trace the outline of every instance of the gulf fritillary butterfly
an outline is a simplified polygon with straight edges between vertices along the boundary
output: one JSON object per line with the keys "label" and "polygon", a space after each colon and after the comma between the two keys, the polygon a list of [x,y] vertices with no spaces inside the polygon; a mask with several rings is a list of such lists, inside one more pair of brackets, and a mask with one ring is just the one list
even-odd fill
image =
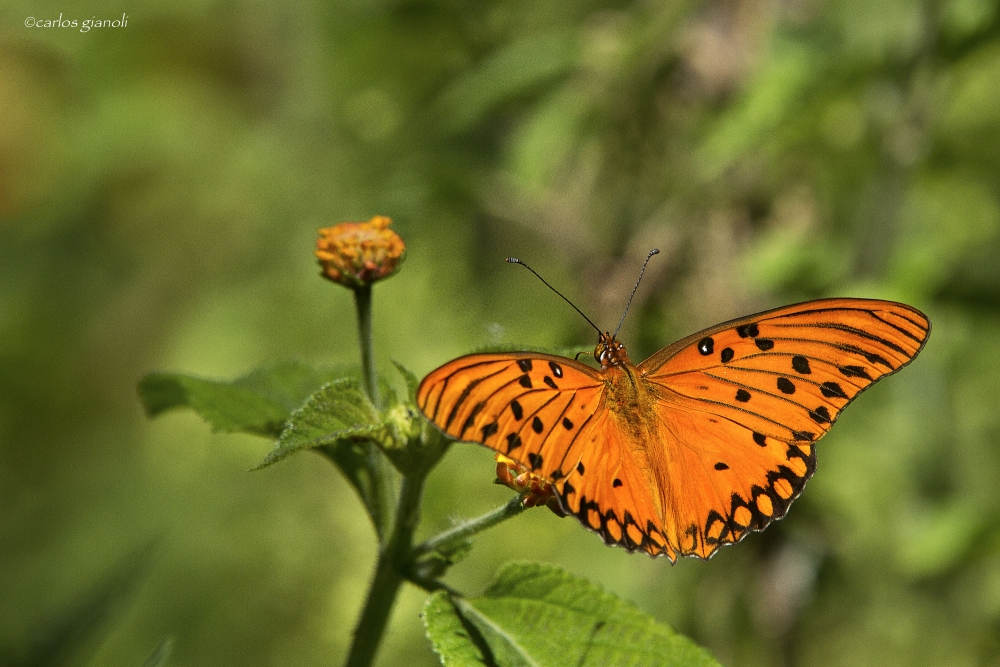
{"label": "gulf fritillary butterfly", "polygon": [[429,373],[418,387],[417,402],[424,415],[449,437],[481,444],[516,460],[552,483],[563,508],[611,544],[675,561],[678,556],[711,557],[722,545],[731,544],[783,517],[816,468],[814,444],[828,431],[846,405],[871,384],[908,364],[924,346],[931,328],[926,315],[908,305],[882,300],[835,298],[800,303],[725,322],[675,342],[636,366],[631,363],[624,347],[611,333],[601,333],[594,354],[600,370],[568,358],[532,352],[474,354],[458,358]]}

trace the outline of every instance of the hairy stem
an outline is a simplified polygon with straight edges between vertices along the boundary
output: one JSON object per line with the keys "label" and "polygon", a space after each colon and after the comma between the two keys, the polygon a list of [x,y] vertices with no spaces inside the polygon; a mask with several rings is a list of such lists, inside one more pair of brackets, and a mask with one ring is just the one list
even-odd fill
{"label": "hairy stem", "polygon": [[522,502],[523,496],[518,495],[505,504],[480,516],[466,521],[428,540],[414,549],[414,556],[423,555],[441,549],[446,549],[471,536],[500,523],[521,513],[524,509]]}

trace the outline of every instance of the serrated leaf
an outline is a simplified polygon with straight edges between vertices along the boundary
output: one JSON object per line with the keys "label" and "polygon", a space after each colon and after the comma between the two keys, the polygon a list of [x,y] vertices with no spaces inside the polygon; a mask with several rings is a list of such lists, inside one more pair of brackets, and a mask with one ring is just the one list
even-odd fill
{"label": "serrated leaf", "polygon": [[395,477],[391,465],[376,443],[384,444],[397,437],[393,426],[380,415],[363,390],[359,381],[345,377],[326,384],[289,416],[274,448],[256,469],[262,468],[278,461],[295,452],[308,449],[317,449],[336,465],[356,490],[371,518],[381,541],[385,541],[391,519],[393,500],[395,493]]}
{"label": "serrated leaf", "polygon": [[287,361],[268,367],[258,369],[233,381],[219,381],[172,373],[150,373],[139,384],[139,394],[148,416],[154,417],[168,410],[181,407],[190,407],[207,421],[215,431],[248,433],[277,438],[292,410],[300,406],[315,390],[335,378],[357,373],[348,367],[315,369],[296,361]]}
{"label": "serrated leaf", "polygon": [[445,667],[479,667],[496,665],[475,629],[470,632],[460,614],[456,610],[447,591],[438,591],[430,597],[425,605],[422,616],[427,637]]}
{"label": "serrated leaf", "polygon": [[456,609],[480,634],[499,667],[633,667],[719,667],[717,663],[707,651],[630,604],[606,592],[598,586],[553,566],[527,563],[515,563],[505,567],[498,573],[497,580],[481,595],[475,598],[454,600]]}
{"label": "serrated leaf", "polygon": [[263,467],[274,463],[299,450],[335,444],[343,440],[377,436],[386,426],[357,381],[346,377],[329,383],[308,398],[304,404],[290,415],[275,447],[258,467]]}
{"label": "serrated leaf", "polygon": [[248,389],[281,405],[290,412],[301,406],[307,398],[327,383],[345,377],[359,377],[360,372],[356,365],[346,365],[315,368],[296,360],[286,360],[273,365],[255,370],[234,381],[232,385]]}

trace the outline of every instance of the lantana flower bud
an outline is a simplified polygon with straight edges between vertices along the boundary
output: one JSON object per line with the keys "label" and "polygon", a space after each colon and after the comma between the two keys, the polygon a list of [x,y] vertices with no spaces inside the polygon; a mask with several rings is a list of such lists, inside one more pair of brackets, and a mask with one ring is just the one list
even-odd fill
{"label": "lantana flower bud", "polygon": [[405,245],[401,237],[389,228],[390,218],[383,216],[376,216],[366,222],[346,222],[318,230],[320,235],[317,241],[316,255],[322,268],[321,274],[330,280],[351,288],[364,287],[393,274],[404,257]]}

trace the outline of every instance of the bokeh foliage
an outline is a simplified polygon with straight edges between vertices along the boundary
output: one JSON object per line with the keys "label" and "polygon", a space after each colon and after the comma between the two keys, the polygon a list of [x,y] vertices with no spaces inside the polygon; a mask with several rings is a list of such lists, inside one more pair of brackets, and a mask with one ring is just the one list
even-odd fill
{"label": "bokeh foliage", "polygon": [[[622,332],[634,360],[703,325],[818,295],[901,299],[927,312],[935,326],[928,346],[912,366],[866,393],[819,446],[817,473],[786,519],[706,563],[654,561],[607,548],[575,523],[536,509],[487,533],[448,578],[461,590],[481,590],[502,562],[524,559],[556,563],[625,597],[734,665],[993,664],[1000,651],[1000,243],[1000,12],[991,0],[814,0],[645,3],[525,1],[151,3],[130,8],[128,28],[89,31],[23,28],[26,16],[118,17],[118,4],[47,1],[0,6],[0,600],[0,642],[7,656],[24,657],[116,567],[150,542],[157,546],[143,581],[76,659],[86,664],[140,664],[169,635],[175,639],[167,665],[317,664],[341,661],[373,562],[374,537],[354,493],[324,460],[304,453],[250,475],[271,446],[264,440],[209,432],[195,416],[181,413],[146,424],[134,392],[138,379],[155,368],[227,379],[292,356],[319,366],[357,361],[350,295],[319,280],[311,254],[316,226],[388,214],[409,245],[402,273],[375,288],[375,336],[380,368],[389,376],[391,356],[420,374],[483,344],[577,345],[594,339],[586,324],[531,277],[502,263],[511,253],[528,261],[604,326],[613,327],[647,249],[660,247]],[[510,493],[492,486],[492,457],[484,450],[455,446],[429,482],[423,536],[502,503]],[[417,615],[426,596],[410,589],[399,601],[380,664],[435,664]]]}

